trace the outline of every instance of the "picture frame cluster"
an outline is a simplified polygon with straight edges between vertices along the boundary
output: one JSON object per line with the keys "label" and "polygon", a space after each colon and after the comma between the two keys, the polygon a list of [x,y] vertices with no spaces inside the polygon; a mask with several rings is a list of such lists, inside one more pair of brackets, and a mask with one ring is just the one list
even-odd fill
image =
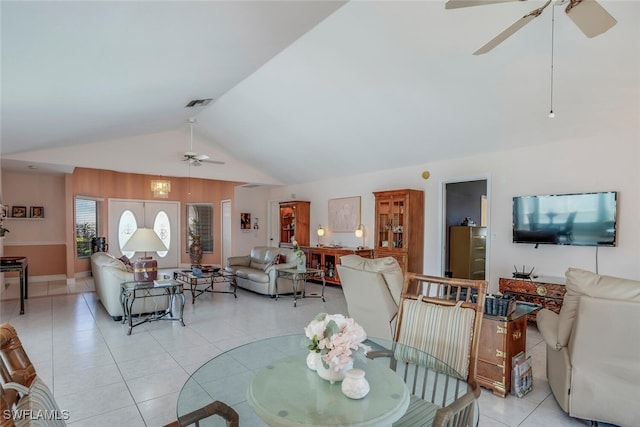
{"label": "picture frame cluster", "polygon": [[44,206],[30,206],[28,209],[27,206],[15,205],[16,206],[7,207],[7,216],[13,218],[29,218],[40,219],[44,218]]}

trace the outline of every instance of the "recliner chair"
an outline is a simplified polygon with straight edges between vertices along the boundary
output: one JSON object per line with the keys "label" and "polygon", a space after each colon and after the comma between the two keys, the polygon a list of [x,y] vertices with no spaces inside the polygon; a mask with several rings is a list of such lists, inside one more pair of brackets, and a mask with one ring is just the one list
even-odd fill
{"label": "recliner chair", "polygon": [[624,427],[637,426],[640,419],[640,407],[637,402],[640,379],[640,281],[631,280],[601,275],[571,267],[566,273],[566,292],[560,314],[544,308],[537,315],[537,325],[547,345],[547,375],[550,387],[558,403],[570,416],[587,420],[611,423]]}

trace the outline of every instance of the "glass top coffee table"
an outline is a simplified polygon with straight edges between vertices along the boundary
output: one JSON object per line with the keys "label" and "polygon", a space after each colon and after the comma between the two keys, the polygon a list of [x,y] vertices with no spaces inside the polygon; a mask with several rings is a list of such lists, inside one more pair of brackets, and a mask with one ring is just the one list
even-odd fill
{"label": "glass top coffee table", "polygon": [[[194,304],[196,298],[206,292],[213,293],[224,293],[233,294],[237,299],[237,284],[235,275],[217,267],[212,272],[203,272],[198,275],[194,274],[191,270],[184,270],[174,271],[173,275],[174,279],[186,285],[186,290],[190,291],[192,295],[192,304]],[[214,285],[228,283],[233,288],[230,290],[215,290]]]}
{"label": "glass top coffee table", "polygon": [[[413,398],[401,375],[389,369],[389,358],[373,359],[355,357],[354,367],[364,369],[371,391],[363,399],[352,400],[341,393],[341,382],[331,383],[320,378],[316,372],[306,368],[306,357],[308,353],[304,334],[270,338],[246,344],[216,356],[193,373],[180,392],[177,405],[177,419],[217,400],[229,405],[239,414],[240,425],[305,426],[389,426],[403,415]],[[391,348],[391,342],[384,340],[372,339],[367,342],[374,350]],[[422,357],[436,360],[432,356],[422,353]],[[439,383],[435,382],[427,386],[437,388]]]}

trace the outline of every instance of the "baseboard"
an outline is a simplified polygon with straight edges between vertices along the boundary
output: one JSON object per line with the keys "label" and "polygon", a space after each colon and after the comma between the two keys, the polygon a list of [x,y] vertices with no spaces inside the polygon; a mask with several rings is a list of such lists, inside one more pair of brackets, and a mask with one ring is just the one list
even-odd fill
{"label": "baseboard", "polygon": [[[29,283],[41,282],[56,281],[67,281],[66,275],[62,274],[56,275],[47,275],[35,276],[29,275]],[[19,284],[19,277],[18,276],[5,279],[5,283],[14,284]]]}

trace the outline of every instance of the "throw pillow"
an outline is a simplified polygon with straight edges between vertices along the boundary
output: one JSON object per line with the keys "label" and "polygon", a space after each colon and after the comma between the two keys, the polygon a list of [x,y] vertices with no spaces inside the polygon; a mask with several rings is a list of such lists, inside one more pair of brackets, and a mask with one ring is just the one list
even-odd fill
{"label": "throw pillow", "polygon": [[273,262],[274,265],[277,265],[283,263],[285,260],[283,255],[281,254],[277,254],[274,259]]}

